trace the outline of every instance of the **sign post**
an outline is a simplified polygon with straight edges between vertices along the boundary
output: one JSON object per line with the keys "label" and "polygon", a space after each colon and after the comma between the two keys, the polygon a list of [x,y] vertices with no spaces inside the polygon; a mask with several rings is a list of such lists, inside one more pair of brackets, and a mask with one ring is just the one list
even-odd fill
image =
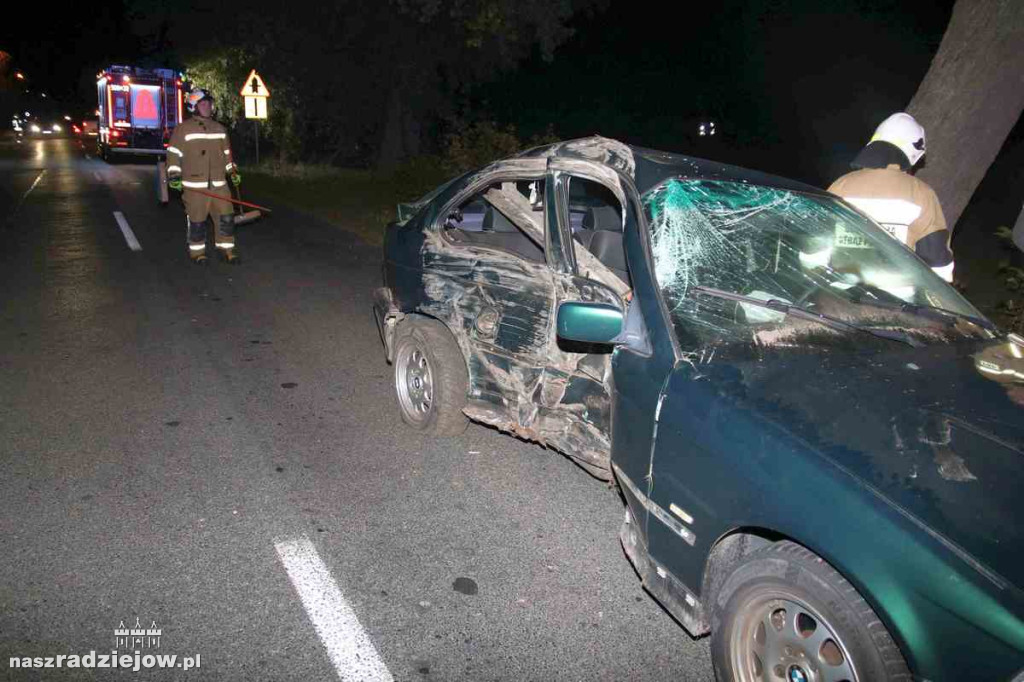
{"label": "sign post", "polygon": [[267,119],[269,91],[261,78],[254,68],[247,78],[240,93],[244,100],[246,118],[254,121],[256,164],[259,165],[259,140],[258,121]]}

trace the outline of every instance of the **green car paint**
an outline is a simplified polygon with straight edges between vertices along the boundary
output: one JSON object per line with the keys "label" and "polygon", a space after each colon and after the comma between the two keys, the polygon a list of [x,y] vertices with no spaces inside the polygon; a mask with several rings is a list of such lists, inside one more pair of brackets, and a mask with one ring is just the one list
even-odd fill
{"label": "green car paint", "polygon": [[557,316],[557,332],[559,337],[587,343],[611,343],[621,333],[623,318],[622,312],[618,307],[606,304],[575,302],[565,302],[560,304]]}
{"label": "green car paint", "polygon": [[[1024,345],[989,329],[980,313],[855,210],[820,190],[755,171],[589,138],[536,149],[450,183],[388,233],[385,246],[386,302],[378,316],[427,314],[445,322],[463,347],[475,386],[467,413],[483,422],[513,400],[519,415],[495,415],[507,429],[552,439],[569,432],[559,406],[586,416],[573,437],[556,441],[560,451],[604,447],[629,508],[622,541],[649,589],[694,636],[707,631],[720,549],[739,536],[792,539],[830,562],[870,603],[902,650],[916,680],[1010,680],[1024,669],[1024,494]],[[591,298],[564,216],[549,215],[549,267],[527,268],[508,262],[469,264],[433,234],[449,206],[473,185],[528,166],[555,188],[558,174],[544,172],[555,161],[616,178],[613,189],[625,199],[623,242],[632,285],[628,306],[597,285],[604,298]],[[515,318],[505,350],[481,344],[472,322],[485,300],[501,295],[533,311]],[[606,387],[551,349],[554,338],[592,343],[610,341],[620,330]],[[892,339],[841,331],[770,308],[770,300],[835,312],[851,323],[892,332]],[[721,288],[765,303],[739,303],[701,294],[694,287]],[[808,257],[831,248],[825,265]],[[560,402],[544,402],[555,389]]]}

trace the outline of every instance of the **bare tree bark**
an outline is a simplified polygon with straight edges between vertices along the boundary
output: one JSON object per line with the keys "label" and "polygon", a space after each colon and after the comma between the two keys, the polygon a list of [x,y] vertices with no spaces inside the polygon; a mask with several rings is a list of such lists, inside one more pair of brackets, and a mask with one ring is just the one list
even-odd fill
{"label": "bare tree bark", "polygon": [[394,82],[389,85],[387,104],[382,114],[384,118],[383,129],[380,144],[378,149],[376,165],[379,169],[389,170],[394,168],[404,156],[403,144],[402,123],[404,117],[401,87],[399,83]]}
{"label": "bare tree bark", "polygon": [[908,108],[909,112],[925,127],[927,138],[926,166],[917,174],[935,189],[950,227],[955,225],[1024,108],[1024,0],[957,0],[940,47]]}
{"label": "bare tree bark", "polygon": [[382,135],[377,157],[377,168],[388,170],[395,168],[398,164],[419,154],[421,145],[420,134],[420,125],[417,117],[420,113],[413,110],[410,100],[414,100],[415,96],[406,84],[411,80],[401,69],[397,69],[394,81],[390,84],[386,110],[382,112],[384,119]]}

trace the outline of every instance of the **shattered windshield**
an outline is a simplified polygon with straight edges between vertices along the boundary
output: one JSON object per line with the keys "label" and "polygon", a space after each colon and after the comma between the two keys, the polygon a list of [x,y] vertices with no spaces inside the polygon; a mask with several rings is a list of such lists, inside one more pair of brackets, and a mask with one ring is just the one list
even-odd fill
{"label": "shattered windshield", "polygon": [[[928,344],[985,336],[986,319],[905,247],[867,219],[834,198],[736,182],[672,178],[645,193],[643,201],[651,233],[655,273],[681,341],[718,344],[743,343],[765,345],[831,342],[844,335],[842,330],[822,328],[811,316],[787,314],[788,306],[841,320],[860,328],[908,335]],[[720,294],[740,294],[739,299]]]}

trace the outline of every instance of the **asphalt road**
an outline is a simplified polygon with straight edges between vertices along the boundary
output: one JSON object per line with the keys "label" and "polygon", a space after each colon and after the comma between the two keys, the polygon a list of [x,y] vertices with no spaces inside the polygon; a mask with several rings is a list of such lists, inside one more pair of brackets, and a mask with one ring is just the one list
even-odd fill
{"label": "asphalt road", "polygon": [[[196,267],[187,262],[183,209],[156,205],[153,167],[147,163],[105,164],[72,139],[0,143],[0,629],[0,676],[14,680],[128,679],[317,680],[375,678],[345,663],[346,646],[364,661],[372,650],[395,680],[711,680],[706,640],[693,640],[644,592],[616,537],[624,510],[618,493],[554,452],[474,424],[458,439],[428,440],[401,424],[393,400],[390,375],[370,313],[370,290],[379,283],[380,253],[331,226],[280,206],[269,219],[241,228],[238,240],[244,265]],[[162,632],[143,653],[200,657],[200,667],[186,670],[16,669],[9,659],[128,651],[114,631],[137,620]],[[289,572],[287,547],[320,566]],[[113,215],[121,211],[142,249],[133,252]]]}

